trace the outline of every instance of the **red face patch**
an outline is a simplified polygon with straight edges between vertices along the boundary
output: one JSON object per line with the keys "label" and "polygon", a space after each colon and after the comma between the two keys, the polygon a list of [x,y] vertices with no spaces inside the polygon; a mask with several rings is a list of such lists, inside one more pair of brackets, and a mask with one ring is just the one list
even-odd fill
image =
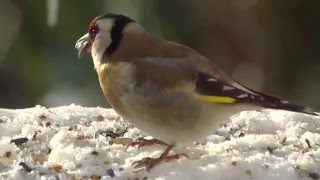
{"label": "red face patch", "polygon": [[88,28],[88,32],[91,38],[90,39],[88,44],[87,45],[87,52],[91,52],[92,45],[94,40],[94,36],[93,38],[92,33],[93,33],[97,30],[96,17],[95,19],[90,22],[92,23],[90,23]]}
{"label": "red face patch", "polygon": [[92,31],[96,26],[96,19],[94,19],[94,21],[93,19],[89,25],[88,32]]}

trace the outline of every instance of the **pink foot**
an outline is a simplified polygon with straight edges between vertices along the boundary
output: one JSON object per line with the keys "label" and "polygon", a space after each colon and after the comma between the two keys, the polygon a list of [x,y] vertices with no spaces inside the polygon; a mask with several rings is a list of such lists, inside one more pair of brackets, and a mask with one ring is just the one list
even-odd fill
{"label": "pink foot", "polygon": [[129,144],[126,148],[127,149],[129,148],[127,147],[134,146],[138,145],[138,149],[142,148],[141,147],[154,145],[155,144],[165,145],[167,146],[168,144],[162,141],[155,139],[150,139],[150,140],[142,138],[138,138],[137,140]]}
{"label": "pink foot", "polygon": [[173,147],[173,145],[169,145],[165,151],[159,156],[161,157],[156,158],[152,158],[148,157],[144,158],[141,160],[133,162],[133,165],[135,165],[135,168],[146,167],[147,172],[148,171],[151,170],[151,169],[162,161],[169,162],[173,160],[178,159],[183,156],[188,158],[189,157],[185,154],[180,154],[168,155],[170,151]]}

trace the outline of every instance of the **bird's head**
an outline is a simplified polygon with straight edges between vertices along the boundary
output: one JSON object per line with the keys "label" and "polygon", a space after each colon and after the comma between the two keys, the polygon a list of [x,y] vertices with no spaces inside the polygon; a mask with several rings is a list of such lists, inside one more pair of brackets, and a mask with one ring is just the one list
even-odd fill
{"label": "bird's head", "polygon": [[77,49],[79,58],[85,49],[88,53],[91,53],[92,57],[95,62],[100,62],[103,56],[111,56],[118,47],[122,38],[124,28],[130,23],[134,22],[133,20],[125,16],[111,13],[106,13],[108,14],[101,15],[93,19],[89,25],[88,32],[81,37],[76,43],[75,48]]}

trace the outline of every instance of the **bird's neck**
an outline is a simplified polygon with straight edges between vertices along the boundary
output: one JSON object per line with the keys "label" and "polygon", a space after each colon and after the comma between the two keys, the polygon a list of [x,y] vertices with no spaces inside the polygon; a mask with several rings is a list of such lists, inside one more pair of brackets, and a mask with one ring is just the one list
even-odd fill
{"label": "bird's neck", "polygon": [[163,41],[153,36],[148,32],[141,26],[140,25],[135,23],[131,23],[124,29],[123,36],[121,40],[120,44],[116,52],[109,57],[109,60],[119,61],[125,61],[131,58],[135,58],[155,56],[161,56],[161,50],[163,50],[163,48],[161,48]]}

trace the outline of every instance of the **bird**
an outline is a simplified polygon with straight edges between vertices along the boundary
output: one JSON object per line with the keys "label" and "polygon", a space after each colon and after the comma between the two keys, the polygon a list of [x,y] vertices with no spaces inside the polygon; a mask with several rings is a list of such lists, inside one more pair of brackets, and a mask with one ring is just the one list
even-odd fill
{"label": "bird", "polygon": [[187,46],[159,38],[153,35],[142,26],[132,19],[124,15],[111,13],[106,13],[93,19],[89,25],[88,30],[76,43],[75,47],[78,52],[79,59],[84,50],[92,56],[94,67],[97,73],[101,88],[109,104],[120,116],[131,124],[156,139],[153,140],[139,139],[135,143],[142,145],[157,143],[168,146],[160,156],[155,158],[147,157],[135,163],[137,167],[146,167],[148,171],[161,162],[179,158],[182,154],[168,155],[176,144],[182,144],[200,140],[211,134],[213,130],[231,116],[242,111],[269,109],[284,110],[318,116],[320,115],[311,108],[294,104],[290,102],[249,88],[236,81],[211,60],[198,52]]}

